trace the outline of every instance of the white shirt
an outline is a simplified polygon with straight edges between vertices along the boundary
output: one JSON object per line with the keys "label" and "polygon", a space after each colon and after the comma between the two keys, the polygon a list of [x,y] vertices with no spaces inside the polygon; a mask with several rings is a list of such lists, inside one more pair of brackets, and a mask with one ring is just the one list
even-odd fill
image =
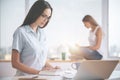
{"label": "white shirt", "polygon": [[98,25],[93,32],[92,29],[89,34],[89,37],[88,38],[90,46],[92,46],[96,45],[96,34],[97,30],[99,27]]}
{"label": "white shirt", "polygon": [[[46,61],[47,55],[47,49],[45,45],[46,44],[45,41],[45,35],[43,31],[44,30],[39,28],[38,27],[37,32],[34,32],[30,26],[29,25],[25,25],[27,26],[24,26],[17,28],[15,32],[14,31],[13,40],[12,49],[16,49],[19,52],[20,56],[20,61],[24,64],[30,67],[35,69],[40,70],[44,67]],[[17,76],[28,75],[28,74],[21,71],[17,70],[16,76],[17,74]]]}
{"label": "white shirt", "polygon": [[[89,37],[88,38],[90,46],[92,46],[96,45],[96,33],[99,27],[98,25],[93,32],[92,29],[89,34]],[[101,53],[101,46],[97,51]]]}

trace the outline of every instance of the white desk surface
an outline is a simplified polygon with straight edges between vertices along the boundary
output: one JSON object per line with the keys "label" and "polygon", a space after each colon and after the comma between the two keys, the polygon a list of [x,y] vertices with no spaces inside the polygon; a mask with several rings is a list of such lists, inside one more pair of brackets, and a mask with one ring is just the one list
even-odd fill
{"label": "white desk surface", "polygon": [[[63,79],[63,77],[62,76],[39,76],[37,79],[42,78],[46,79],[46,80],[72,80],[72,79]],[[19,80],[20,78],[32,78],[33,76],[19,76],[19,77],[0,77],[0,80]],[[106,80],[120,80],[120,71],[114,71],[111,75],[109,79],[106,79]],[[35,75],[34,75],[35,76]],[[31,79],[30,80],[31,80]]]}
{"label": "white desk surface", "polygon": [[[40,76],[37,78],[44,78],[48,80],[62,80],[66,80],[62,78],[64,77],[60,76]],[[120,80],[120,71],[114,71],[111,75],[109,79],[106,80]],[[18,79],[24,76],[22,76],[18,77],[14,77],[13,80],[20,80]],[[34,76],[26,76],[26,78],[30,78]],[[67,80],[71,80],[72,79],[65,79]]]}

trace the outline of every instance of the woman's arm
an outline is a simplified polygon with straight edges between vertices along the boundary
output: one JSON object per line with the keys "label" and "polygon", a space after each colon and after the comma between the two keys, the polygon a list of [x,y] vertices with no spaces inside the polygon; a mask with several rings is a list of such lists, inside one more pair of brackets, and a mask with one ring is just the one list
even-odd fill
{"label": "woman's arm", "polygon": [[94,46],[89,46],[90,49],[95,50],[99,49],[101,45],[102,37],[102,32],[101,28],[99,28],[96,33],[96,45]]}
{"label": "woman's arm", "polygon": [[17,69],[23,72],[31,74],[39,74],[40,71],[38,70],[36,70],[25,65],[20,62],[20,55],[17,50],[13,49],[12,52],[12,66]]}

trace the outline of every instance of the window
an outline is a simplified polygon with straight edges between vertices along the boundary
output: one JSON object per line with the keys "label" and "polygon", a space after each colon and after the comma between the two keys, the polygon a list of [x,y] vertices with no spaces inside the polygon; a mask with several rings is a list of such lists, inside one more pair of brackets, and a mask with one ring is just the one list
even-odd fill
{"label": "window", "polygon": [[[88,45],[88,31],[84,26],[82,22],[82,18],[87,14],[89,14],[93,16],[101,26],[102,28],[102,0],[45,0],[47,1],[52,5],[53,9],[53,15],[50,21],[50,22],[45,29],[47,38],[48,46],[50,50],[50,53],[60,54],[59,50],[61,47],[61,45],[68,44],[73,44],[78,43],[82,46]],[[26,14],[31,6],[36,0],[0,0],[0,59],[7,59],[6,56],[6,55],[10,55],[11,51],[12,39],[13,33],[17,27],[19,27],[22,23],[24,19]],[[52,47],[52,52],[51,50]]]}
{"label": "window", "polygon": [[108,18],[109,22],[109,38],[108,36],[109,42],[109,56],[112,57],[120,57],[120,37],[118,36],[120,33],[120,21],[119,23],[120,19],[120,7],[119,9],[120,5],[119,2],[120,4],[120,0],[109,0],[109,20]]}
{"label": "window", "polygon": [[25,14],[25,1],[23,0],[0,0],[0,59],[10,59],[11,55],[10,57],[11,53],[12,37],[14,32],[16,28],[20,26],[23,21]]}
{"label": "window", "polygon": [[[49,24],[47,26],[45,31],[46,31],[47,40],[49,49],[49,54],[53,54],[51,55],[54,56],[60,57],[61,53],[64,52],[69,53],[67,49],[68,45],[72,45],[73,46],[77,43],[82,46],[84,46],[89,45],[88,40],[88,34],[89,30],[85,28],[82,22],[82,18],[87,14],[89,14],[93,16],[101,26],[102,28],[102,0],[46,0],[52,5],[53,9],[53,14]],[[33,4],[33,0],[30,0],[30,7]]]}

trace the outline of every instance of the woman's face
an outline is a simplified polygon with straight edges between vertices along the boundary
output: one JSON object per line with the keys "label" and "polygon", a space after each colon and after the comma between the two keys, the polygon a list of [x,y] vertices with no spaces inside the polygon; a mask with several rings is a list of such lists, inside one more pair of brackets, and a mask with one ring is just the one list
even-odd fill
{"label": "woman's face", "polygon": [[88,22],[83,22],[86,28],[91,28],[91,24]]}
{"label": "woman's face", "polygon": [[38,25],[38,26],[42,28],[48,21],[51,15],[51,9],[48,8],[44,10],[44,11],[36,21],[36,22]]}

